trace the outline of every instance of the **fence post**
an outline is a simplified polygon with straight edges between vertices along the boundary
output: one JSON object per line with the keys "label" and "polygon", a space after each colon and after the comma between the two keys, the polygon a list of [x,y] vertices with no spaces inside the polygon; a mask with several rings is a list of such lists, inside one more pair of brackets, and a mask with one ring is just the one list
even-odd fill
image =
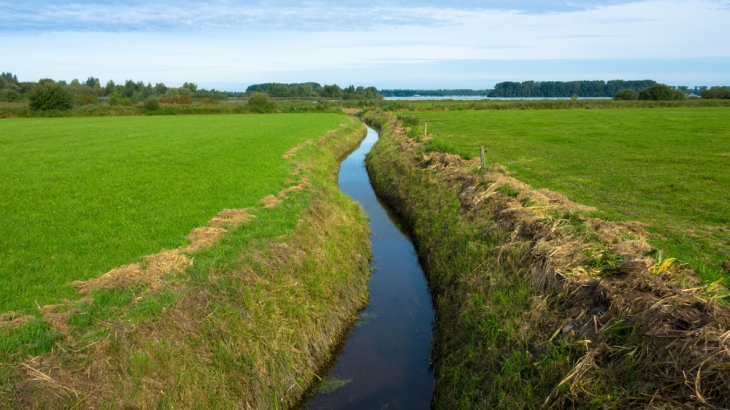
{"label": "fence post", "polygon": [[485,155],[485,151],[483,146],[480,146],[481,167],[481,173],[485,173],[486,172]]}
{"label": "fence post", "polygon": [[427,132],[428,124],[426,121],[424,131],[424,137],[428,136],[427,135]]}

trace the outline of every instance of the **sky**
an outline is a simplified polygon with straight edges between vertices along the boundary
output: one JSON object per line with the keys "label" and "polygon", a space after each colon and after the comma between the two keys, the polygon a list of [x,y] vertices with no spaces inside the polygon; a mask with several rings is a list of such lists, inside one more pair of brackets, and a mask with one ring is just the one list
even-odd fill
{"label": "sky", "polygon": [[85,80],[89,76],[121,83],[127,79],[178,86],[186,81],[198,83],[199,87],[238,91],[253,83],[314,81],[328,84],[427,89],[450,88],[487,89],[502,81],[638,80],[650,79],[673,85],[730,85],[730,0],[638,0],[541,0],[535,1],[407,0],[239,1],[231,0],[187,1],[101,1],[97,0],[0,2],[0,71],[11,71],[22,81],[36,81],[41,78]]}

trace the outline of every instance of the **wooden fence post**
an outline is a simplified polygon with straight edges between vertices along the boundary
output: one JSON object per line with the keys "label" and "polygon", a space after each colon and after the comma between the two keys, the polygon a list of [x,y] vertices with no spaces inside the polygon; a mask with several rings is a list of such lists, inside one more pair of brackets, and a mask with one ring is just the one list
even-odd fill
{"label": "wooden fence post", "polygon": [[428,136],[427,135],[427,132],[428,124],[426,121],[424,131],[424,137]]}
{"label": "wooden fence post", "polygon": [[481,173],[485,173],[486,171],[485,155],[485,151],[483,146],[480,146],[481,167]]}

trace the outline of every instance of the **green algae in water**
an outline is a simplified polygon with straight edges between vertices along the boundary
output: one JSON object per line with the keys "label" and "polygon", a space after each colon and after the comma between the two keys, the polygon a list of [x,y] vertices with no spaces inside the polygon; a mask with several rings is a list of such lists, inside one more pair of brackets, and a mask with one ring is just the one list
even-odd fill
{"label": "green algae in water", "polygon": [[324,394],[330,394],[342,387],[352,382],[352,379],[345,379],[339,378],[335,376],[329,376],[323,380],[318,390],[319,393]]}

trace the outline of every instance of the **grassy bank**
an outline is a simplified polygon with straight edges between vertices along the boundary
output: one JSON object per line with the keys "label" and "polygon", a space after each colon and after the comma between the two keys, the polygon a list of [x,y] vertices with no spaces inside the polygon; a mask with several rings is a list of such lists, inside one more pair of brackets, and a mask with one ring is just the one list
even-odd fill
{"label": "grassy bank", "polygon": [[[365,127],[343,116],[334,117],[341,128],[313,137],[311,144],[289,144],[288,150],[274,152],[288,161],[287,174],[267,185],[284,187],[249,206],[220,213],[190,233],[191,245],[155,254],[138,264],[128,265],[76,286],[85,296],[81,299],[40,308],[40,318],[25,317],[25,325],[0,328],[0,407],[13,408],[285,408],[297,401],[314,380],[316,371],[329,359],[330,350],[367,300],[369,249],[367,219],[359,206],[336,189],[337,159],[365,136]],[[286,117],[277,115],[275,120],[286,122]]]}
{"label": "grassy bank", "polygon": [[619,408],[727,406],[730,399],[726,386],[730,358],[724,343],[730,315],[726,304],[720,300],[728,291],[714,285],[700,285],[693,272],[672,262],[647,256],[652,250],[641,224],[602,221],[591,217],[591,210],[551,191],[537,190],[496,170],[483,175],[475,172],[479,160],[468,161],[451,154],[428,151],[426,144],[408,136],[392,116],[367,112],[366,120],[381,130],[381,137],[366,161],[376,190],[404,219],[412,232],[434,296],[437,317],[432,360],[436,378],[434,405],[436,409],[473,408]]}
{"label": "grassy bank", "polygon": [[8,119],[0,121],[0,189],[2,193],[0,231],[4,233],[0,241],[0,313],[12,310],[28,313],[43,305],[74,297],[75,291],[69,284],[73,281],[97,277],[115,267],[141,260],[142,256],[184,245],[190,229],[200,226],[223,209],[249,208],[266,195],[275,194],[283,189],[292,165],[282,156],[288,149],[338,126],[345,117],[333,114],[305,115],[243,115],[219,116],[79,118],[39,119]]}
{"label": "grassy bank", "polygon": [[499,163],[514,177],[535,187],[557,191],[580,203],[598,208],[594,216],[614,220],[637,220],[650,225],[649,231],[656,234],[649,242],[664,253],[692,265],[704,280],[713,281],[726,276],[721,265],[730,259],[730,176],[730,111],[726,108],[666,108],[662,109],[497,111],[415,112],[420,121],[419,130],[428,121],[429,149],[454,153],[466,158],[478,157],[480,145],[485,147],[488,164]]}

